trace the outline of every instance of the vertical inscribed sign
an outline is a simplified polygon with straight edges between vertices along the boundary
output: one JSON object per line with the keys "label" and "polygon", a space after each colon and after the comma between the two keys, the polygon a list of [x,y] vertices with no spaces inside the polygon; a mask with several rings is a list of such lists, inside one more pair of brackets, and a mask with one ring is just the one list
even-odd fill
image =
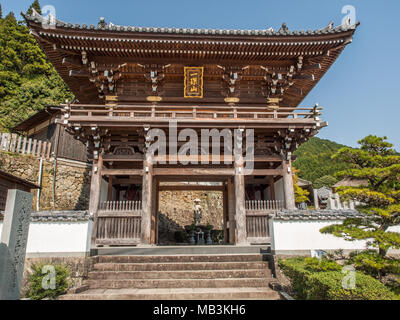
{"label": "vertical inscribed sign", "polygon": [[203,98],[203,77],[204,67],[184,67],[184,97],[187,98]]}

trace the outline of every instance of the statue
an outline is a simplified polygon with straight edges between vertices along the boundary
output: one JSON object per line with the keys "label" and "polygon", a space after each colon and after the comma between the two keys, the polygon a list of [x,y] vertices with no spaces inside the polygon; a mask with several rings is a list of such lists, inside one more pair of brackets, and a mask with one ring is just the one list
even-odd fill
{"label": "statue", "polygon": [[201,200],[197,198],[197,199],[194,200],[194,224],[197,225],[201,223],[202,217],[202,208],[200,204],[200,202]]}

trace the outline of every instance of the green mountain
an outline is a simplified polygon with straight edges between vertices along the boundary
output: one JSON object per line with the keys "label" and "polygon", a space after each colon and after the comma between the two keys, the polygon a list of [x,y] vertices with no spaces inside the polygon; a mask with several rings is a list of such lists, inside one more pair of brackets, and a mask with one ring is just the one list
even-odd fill
{"label": "green mountain", "polygon": [[331,159],[332,155],[336,153],[340,149],[345,146],[326,139],[321,139],[313,136],[310,140],[300,146],[299,149],[293,154],[298,157],[293,163],[294,167],[299,170],[298,176],[303,179],[308,180],[314,183],[319,178],[326,176],[333,176],[337,172],[348,168],[348,164],[336,159]]}
{"label": "green mountain", "polygon": [[[73,98],[66,85],[48,60],[32,35],[29,34],[29,31],[23,21],[17,21],[13,13],[9,13],[5,18],[0,17],[0,129],[8,131],[18,123],[40,110],[46,105],[63,103],[67,99]],[[30,6],[38,10],[39,4],[37,0]]]}

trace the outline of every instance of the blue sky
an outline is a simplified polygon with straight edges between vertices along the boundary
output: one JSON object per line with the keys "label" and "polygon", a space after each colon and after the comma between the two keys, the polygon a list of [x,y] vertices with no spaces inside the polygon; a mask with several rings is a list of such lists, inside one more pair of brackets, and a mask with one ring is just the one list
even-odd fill
{"label": "blue sky", "polygon": [[[355,35],[353,43],[348,46],[333,66],[303,102],[301,106],[308,107],[318,103],[324,107],[322,118],[329,122],[329,126],[321,130],[318,136],[351,146],[356,146],[356,141],[369,134],[386,135],[399,151],[400,149],[400,103],[398,97],[400,90],[399,76],[400,72],[399,55],[400,50],[398,14],[400,13],[400,0],[373,1],[367,0],[350,1],[292,0],[280,1],[258,0],[203,0],[199,1],[179,0],[115,0],[111,1],[97,0],[40,0],[41,6],[52,5],[56,8],[56,14],[58,19],[74,23],[96,24],[101,16],[105,17],[107,22],[122,25],[170,27],[216,28],[239,29],[265,29],[271,27],[278,29],[284,21],[291,30],[296,29],[314,30],[325,26],[332,20],[338,26],[344,16],[341,12],[343,5],[353,5],[356,9],[356,19],[362,23]],[[4,15],[12,10],[19,17],[19,13],[26,10],[33,0],[0,0]]]}

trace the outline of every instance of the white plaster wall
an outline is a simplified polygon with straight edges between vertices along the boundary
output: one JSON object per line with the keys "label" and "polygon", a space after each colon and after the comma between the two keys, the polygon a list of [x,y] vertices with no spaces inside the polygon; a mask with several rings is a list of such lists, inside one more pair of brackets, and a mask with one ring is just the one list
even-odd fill
{"label": "white plaster wall", "polygon": [[[340,249],[347,250],[361,250],[366,249],[366,241],[346,241],[341,238],[326,234],[322,234],[319,230],[324,227],[333,224],[338,224],[342,221],[292,221],[272,220],[270,224],[271,244],[271,249],[277,253],[288,253],[297,251],[322,250],[336,250]],[[400,232],[400,226],[390,228],[391,231]]]}
{"label": "white plaster wall", "polygon": [[[61,256],[64,255],[78,255],[85,254],[90,251],[90,242],[92,226],[92,220],[88,221],[66,222],[31,222],[29,228],[27,248],[27,255],[53,254]],[[0,236],[2,229],[2,222],[0,222]]]}

